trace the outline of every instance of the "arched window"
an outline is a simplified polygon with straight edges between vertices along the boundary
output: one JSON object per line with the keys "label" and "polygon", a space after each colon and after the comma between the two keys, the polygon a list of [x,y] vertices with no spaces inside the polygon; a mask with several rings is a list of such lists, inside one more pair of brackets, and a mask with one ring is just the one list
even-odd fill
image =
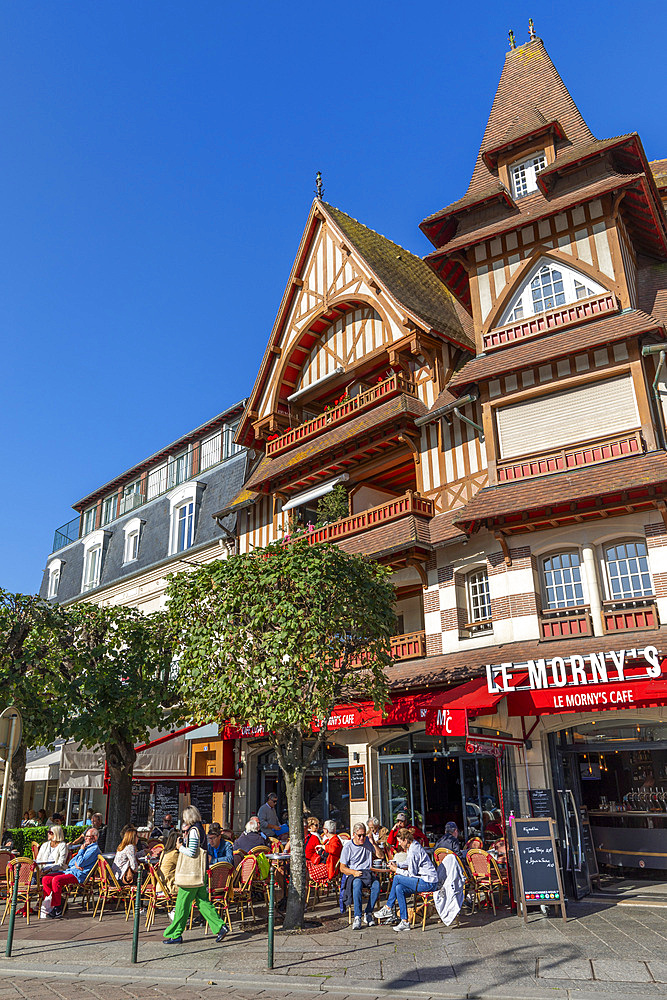
{"label": "arched window", "polygon": [[542,259],[531,272],[518,294],[503,316],[500,325],[504,325],[604,292],[604,288],[596,282],[579,272],[562,264]]}
{"label": "arched window", "polygon": [[491,605],[487,570],[482,568],[471,571],[466,577],[466,592],[468,624],[484,626],[474,630],[476,631],[491,630]]}
{"label": "arched window", "polygon": [[638,598],[653,595],[653,586],[649,570],[646,543],[640,539],[613,543],[604,549],[604,558],[609,599],[616,600]]}
{"label": "arched window", "polygon": [[542,567],[544,610],[550,610],[584,605],[584,597],[579,554],[576,550],[551,554],[543,558]]}

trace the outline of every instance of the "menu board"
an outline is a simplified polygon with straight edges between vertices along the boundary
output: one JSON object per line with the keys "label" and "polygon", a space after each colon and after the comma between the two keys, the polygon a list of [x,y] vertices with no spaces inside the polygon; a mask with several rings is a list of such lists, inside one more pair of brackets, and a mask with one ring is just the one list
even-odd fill
{"label": "menu board", "polygon": [[350,801],[366,801],[366,770],[363,764],[349,766],[349,779]]}
{"label": "menu board", "polygon": [[212,823],[213,801],[213,784],[210,780],[209,782],[191,783],[190,790],[190,803],[198,809],[201,815],[203,823],[208,824]]}
{"label": "menu board", "polygon": [[162,827],[166,813],[171,815],[176,826],[178,824],[179,816],[179,783],[175,781],[155,783],[155,792],[154,823],[156,827]]}
{"label": "menu board", "polygon": [[544,817],[550,817],[555,819],[554,803],[552,790],[548,788],[534,788],[529,790],[532,815],[537,818]]}
{"label": "menu board", "polygon": [[599,871],[587,806],[580,806],[580,820],[582,844],[586,856],[589,876],[592,879],[599,879]]}
{"label": "menu board", "polygon": [[131,822],[134,826],[141,827],[146,826],[148,821],[150,789],[150,782],[145,782],[133,780],[132,785],[131,818]]}
{"label": "menu board", "polygon": [[554,823],[552,818],[515,819],[512,828],[515,864],[517,871],[520,900],[524,919],[527,923],[527,906],[553,906],[560,907],[563,919],[567,919],[555,838]]}

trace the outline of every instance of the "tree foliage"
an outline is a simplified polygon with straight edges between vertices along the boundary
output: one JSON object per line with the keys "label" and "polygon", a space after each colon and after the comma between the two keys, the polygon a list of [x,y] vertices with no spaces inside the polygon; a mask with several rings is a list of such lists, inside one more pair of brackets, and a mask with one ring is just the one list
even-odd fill
{"label": "tree foliage", "polygon": [[[298,538],[289,544],[276,543],[251,555],[238,555],[178,574],[170,582],[168,611],[176,631],[180,664],[179,685],[183,703],[196,722],[223,721],[263,728],[275,751],[286,782],[292,851],[291,878],[286,927],[302,924],[305,893],[305,867],[301,813],[304,771],[316,756],[327,731],[327,720],[336,704],[354,695],[372,699],[378,707],[386,704],[387,690],[384,669],[390,662],[390,639],[395,628],[394,593],[386,568],[327,544],[310,545]],[[316,731],[315,743],[304,747]]]}
{"label": "tree foliage", "polygon": [[317,505],[317,518],[316,527],[321,527],[327,524],[332,523],[345,518],[349,516],[349,498],[348,493],[344,485],[339,483],[327,494],[320,498]]}

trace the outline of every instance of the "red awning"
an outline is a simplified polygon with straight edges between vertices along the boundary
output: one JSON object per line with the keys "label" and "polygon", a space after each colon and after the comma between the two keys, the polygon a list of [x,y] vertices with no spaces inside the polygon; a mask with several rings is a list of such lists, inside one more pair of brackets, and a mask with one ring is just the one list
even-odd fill
{"label": "red awning", "polygon": [[539,690],[514,691],[507,693],[508,715],[513,716],[536,716],[577,712],[615,711],[626,709],[658,707],[667,705],[667,676],[656,679],[642,678],[616,683],[557,688],[551,687]]}
{"label": "red awning", "polygon": [[462,736],[467,735],[467,720],[480,715],[491,714],[505,695],[501,692],[492,694],[488,690],[486,677],[475,679],[458,687],[436,694],[431,699],[425,714],[426,733],[430,735],[441,735]]}

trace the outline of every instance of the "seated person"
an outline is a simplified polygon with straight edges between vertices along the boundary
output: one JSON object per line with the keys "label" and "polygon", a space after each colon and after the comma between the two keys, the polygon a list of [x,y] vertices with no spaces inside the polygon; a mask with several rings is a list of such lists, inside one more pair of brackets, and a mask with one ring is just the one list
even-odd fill
{"label": "seated person", "polygon": [[63,871],[67,862],[67,846],[62,826],[54,825],[47,831],[47,840],[40,847],[36,859],[40,866],[42,874],[57,871]]}
{"label": "seated person", "polygon": [[233,850],[231,842],[223,837],[223,831],[219,823],[212,823],[209,827],[207,834],[207,844],[208,864],[212,865],[218,862],[225,861],[233,865]]}
{"label": "seated person", "polygon": [[375,842],[379,842],[379,837],[381,826],[378,817],[370,816],[366,823],[369,839]]}
{"label": "seated person", "polygon": [[52,909],[49,913],[49,917],[58,918],[62,916],[62,890],[64,886],[84,882],[97,862],[100,853],[98,845],[98,831],[92,826],[85,831],[83,846],[69,864],[63,873],[42,876],[42,886],[45,898],[51,896]]}
{"label": "seated person", "polygon": [[[103,824],[103,818],[101,813],[97,812],[92,814],[91,821],[91,827],[97,830],[98,835],[97,842],[100,852],[104,852],[106,839],[106,828]],[[79,837],[72,841],[72,845],[76,845],[82,843],[85,837],[85,830]],[[123,828],[121,835],[126,831]]]}
{"label": "seated person", "polygon": [[394,873],[390,893],[386,905],[376,914],[379,920],[390,920],[394,918],[394,906],[398,900],[400,921],[394,930],[403,931],[410,929],[406,897],[416,892],[434,892],[438,885],[438,876],[435,866],[421,844],[415,839],[411,830],[403,829],[398,832],[399,847],[403,851],[407,851],[407,867],[400,870],[394,861],[389,861],[389,867]]}
{"label": "seated person", "polygon": [[335,878],[337,864],[342,853],[343,843],[337,835],[337,825],[335,820],[331,819],[324,822],[323,844],[320,849],[320,854],[323,859],[326,858],[327,875],[329,880]]}
{"label": "seated person", "polygon": [[[377,844],[370,841],[366,834],[366,826],[362,823],[356,823],[353,828],[351,839],[343,844],[340,860],[340,871],[352,881],[351,892],[354,909],[353,930],[359,930],[362,926],[362,888],[370,887],[370,894],[364,918],[367,926],[374,926],[373,911],[378,900],[380,892],[380,883],[378,877],[372,870],[372,863],[374,858],[384,859],[384,850]],[[346,881],[343,898],[349,898],[348,885]]]}
{"label": "seated person", "polygon": [[396,847],[398,840],[398,834],[401,829],[408,829],[413,833],[413,837],[417,840],[424,846],[428,846],[428,839],[421,829],[409,823],[408,816],[405,812],[399,812],[396,816],[396,821],[387,837],[387,844],[391,847]]}
{"label": "seated person", "polygon": [[471,834],[464,847],[464,853],[472,849],[483,849],[483,840],[476,831],[472,831]]}
{"label": "seated person", "polygon": [[176,828],[172,828],[169,832],[165,841],[164,848],[160,857],[158,866],[161,876],[166,888],[172,893],[176,893],[176,888],[174,880],[176,866],[179,854],[178,847],[178,832]]}
{"label": "seated person", "polygon": [[272,792],[268,795],[267,800],[260,808],[257,815],[260,823],[260,831],[267,839],[272,836],[278,838],[289,832],[286,824],[281,824],[277,816],[276,807],[278,799],[277,794]]}
{"label": "seated person", "polygon": [[45,809],[40,809],[37,813],[37,826],[43,826],[47,825],[47,817]]}
{"label": "seated person", "polygon": [[445,824],[445,834],[436,842],[435,849],[445,848],[454,852],[457,856],[461,856],[461,845],[459,839],[459,832],[456,822],[450,821]]}
{"label": "seated person", "polygon": [[[499,838],[503,838],[503,832],[502,815],[499,809],[495,809],[493,813],[489,813],[490,818],[489,822],[485,822],[484,831],[491,839]],[[484,816],[488,815],[484,812]]]}
{"label": "seated person", "polygon": [[137,850],[138,840],[137,830],[131,826],[123,835],[119,844],[111,866],[114,874],[120,883],[133,884],[138,866]]}
{"label": "seated person", "polygon": [[244,855],[248,853],[255,847],[264,847],[268,852],[269,846],[268,841],[260,832],[260,822],[258,816],[252,816],[246,824],[244,833],[239,836],[233,845],[233,851],[241,851]]}
{"label": "seated person", "polygon": [[88,808],[86,813],[86,817],[85,826],[89,826],[92,825],[92,817],[94,813],[94,811],[92,808]]}

